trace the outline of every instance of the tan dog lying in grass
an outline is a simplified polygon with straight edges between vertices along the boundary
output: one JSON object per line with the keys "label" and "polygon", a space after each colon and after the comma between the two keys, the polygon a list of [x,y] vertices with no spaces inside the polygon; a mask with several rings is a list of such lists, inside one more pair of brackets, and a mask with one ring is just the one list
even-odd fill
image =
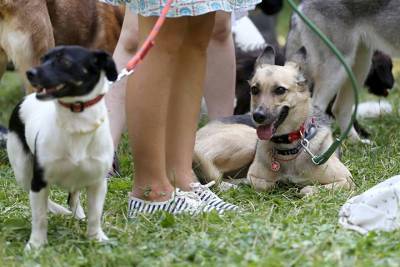
{"label": "tan dog lying in grass", "polygon": [[310,194],[315,192],[318,184],[330,189],[339,188],[351,188],[353,184],[350,172],[335,154],[324,164],[319,166],[313,164],[310,156],[306,153],[302,144],[309,143],[309,148],[314,154],[318,154],[326,150],[332,143],[332,135],[328,123],[323,117],[323,113],[313,109],[311,103],[310,83],[303,72],[303,66],[307,53],[303,47],[283,66],[274,65],[275,55],[273,47],[267,47],[257,61],[255,73],[250,82],[252,98],[251,103],[252,113],[244,116],[234,116],[211,122],[197,132],[194,161],[199,167],[206,180],[218,180],[226,173],[241,169],[251,164],[246,178],[256,190],[268,190],[274,187],[278,181],[289,182],[306,186],[301,190],[301,194]]}

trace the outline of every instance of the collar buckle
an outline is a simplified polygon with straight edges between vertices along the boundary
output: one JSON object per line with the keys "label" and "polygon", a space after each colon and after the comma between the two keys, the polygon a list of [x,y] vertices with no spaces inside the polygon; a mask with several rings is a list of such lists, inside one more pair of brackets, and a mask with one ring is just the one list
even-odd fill
{"label": "collar buckle", "polygon": [[78,113],[84,112],[85,108],[84,102],[80,101],[77,102],[75,102],[70,104],[70,108],[71,112]]}

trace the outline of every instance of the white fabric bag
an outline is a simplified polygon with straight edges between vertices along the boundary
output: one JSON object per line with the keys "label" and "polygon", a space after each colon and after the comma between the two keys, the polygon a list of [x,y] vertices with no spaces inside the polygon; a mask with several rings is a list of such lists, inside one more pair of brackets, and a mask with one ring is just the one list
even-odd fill
{"label": "white fabric bag", "polygon": [[354,197],[347,201],[342,207],[339,213],[339,223],[345,228],[354,230],[360,233],[365,234],[371,231],[379,230],[386,231],[392,231],[400,227],[400,175],[391,178],[373,187],[360,195]]}

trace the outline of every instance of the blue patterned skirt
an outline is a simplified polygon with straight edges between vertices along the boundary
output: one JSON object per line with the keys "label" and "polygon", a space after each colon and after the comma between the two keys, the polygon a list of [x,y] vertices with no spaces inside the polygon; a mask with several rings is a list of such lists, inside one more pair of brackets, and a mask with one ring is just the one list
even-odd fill
{"label": "blue patterned skirt", "polygon": [[[172,5],[167,15],[169,17],[196,16],[215,11],[224,11],[228,12],[249,10],[254,9],[255,5],[262,0],[175,0]],[[165,0],[101,0],[99,1],[115,5],[125,4],[134,12],[143,16],[159,16],[163,7],[167,1]]]}

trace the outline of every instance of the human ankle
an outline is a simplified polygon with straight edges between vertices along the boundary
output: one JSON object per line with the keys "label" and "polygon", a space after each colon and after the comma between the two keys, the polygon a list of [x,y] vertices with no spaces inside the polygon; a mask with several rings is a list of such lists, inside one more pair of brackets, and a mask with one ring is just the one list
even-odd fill
{"label": "human ankle", "polygon": [[171,199],[172,193],[174,192],[174,188],[171,186],[162,187],[156,186],[139,186],[135,185],[132,191],[132,196],[143,200],[150,201],[158,202],[165,201]]}
{"label": "human ankle", "polygon": [[[171,179],[169,180],[171,180],[171,184],[180,189],[183,191],[192,191],[192,189],[191,184],[194,183],[198,182],[198,180],[194,173],[188,173],[190,174],[183,175],[183,174],[179,176],[181,178],[175,179],[177,178]],[[176,177],[175,175],[174,177]]]}

